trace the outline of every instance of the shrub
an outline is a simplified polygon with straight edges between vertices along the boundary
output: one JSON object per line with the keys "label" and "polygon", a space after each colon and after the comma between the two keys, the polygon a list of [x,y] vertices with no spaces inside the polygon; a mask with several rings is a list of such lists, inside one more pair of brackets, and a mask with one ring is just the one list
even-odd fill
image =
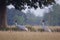
{"label": "shrub", "polygon": [[55,28],[50,30],[53,32],[60,32],[60,28]]}
{"label": "shrub", "polygon": [[38,29],[39,32],[43,32],[45,30],[41,28]]}
{"label": "shrub", "polygon": [[36,32],[35,28],[33,27],[27,27],[29,31],[33,31]]}

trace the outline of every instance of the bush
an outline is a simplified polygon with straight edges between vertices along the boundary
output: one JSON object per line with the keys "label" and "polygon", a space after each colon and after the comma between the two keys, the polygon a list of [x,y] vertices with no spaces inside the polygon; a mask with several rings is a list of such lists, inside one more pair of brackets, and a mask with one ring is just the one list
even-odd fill
{"label": "bush", "polygon": [[15,28],[11,28],[5,27],[7,28],[0,28],[1,31],[6,31],[11,30],[15,31],[20,30],[18,28],[14,27]]}
{"label": "bush", "polygon": [[1,31],[6,31],[10,29],[8,28],[3,27],[5,28],[0,28]]}
{"label": "bush", "polygon": [[38,29],[39,32],[43,32],[45,30],[41,28]]}
{"label": "bush", "polygon": [[54,28],[56,29],[51,29],[52,32],[60,32],[60,28]]}
{"label": "bush", "polygon": [[15,27],[16,28],[14,28],[9,29],[15,31],[19,30],[19,29]]}
{"label": "bush", "polygon": [[33,31],[36,32],[35,28],[33,27],[27,27],[29,31]]}

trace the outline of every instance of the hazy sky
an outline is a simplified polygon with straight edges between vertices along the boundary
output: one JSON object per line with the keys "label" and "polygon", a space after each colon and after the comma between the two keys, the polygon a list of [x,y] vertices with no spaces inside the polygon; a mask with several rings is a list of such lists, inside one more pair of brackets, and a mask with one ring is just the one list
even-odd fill
{"label": "hazy sky", "polygon": [[[35,10],[34,8],[29,9],[27,8],[25,10],[21,10],[25,13],[29,10],[32,12],[34,12],[34,15],[42,17],[44,13],[50,13],[48,12],[53,11],[52,7],[54,6],[52,5],[47,6],[49,7],[43,7],[45,8],[41,9],[39,7]],[[10,8],[8,9],[14,8],[14,6],[10,5],[6,7]],[[56,3],[60,5],[60,0],[56,0]],[[26,5],[24,6],[28,7]]]}

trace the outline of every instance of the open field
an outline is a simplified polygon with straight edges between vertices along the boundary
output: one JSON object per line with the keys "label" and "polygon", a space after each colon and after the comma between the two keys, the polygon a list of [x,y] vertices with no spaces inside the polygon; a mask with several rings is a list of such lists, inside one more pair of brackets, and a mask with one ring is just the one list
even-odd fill
{"label": "open field", "polygon": [[60,40],[60,32],[23,32],[13,31],[9,32],[11,31],[0,31],[0,40]]}

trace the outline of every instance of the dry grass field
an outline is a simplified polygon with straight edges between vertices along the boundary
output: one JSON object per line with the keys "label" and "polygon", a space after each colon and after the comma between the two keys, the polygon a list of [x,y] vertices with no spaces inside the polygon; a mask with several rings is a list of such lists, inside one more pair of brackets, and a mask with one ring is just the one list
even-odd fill
{"label": "dry grass field", "polygon": [[11,31],[0,31],[0,40],[60,40],[60,33],[58,32],[23,32],[13,31],[9,32]]}

